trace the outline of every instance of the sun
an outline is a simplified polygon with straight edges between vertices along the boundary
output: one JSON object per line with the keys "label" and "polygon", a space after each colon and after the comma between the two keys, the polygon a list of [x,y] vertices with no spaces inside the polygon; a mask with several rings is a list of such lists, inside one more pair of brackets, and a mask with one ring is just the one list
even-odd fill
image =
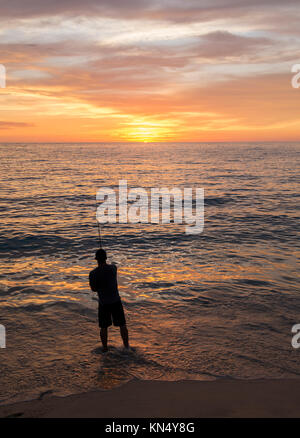
{"label": "sun", "polygon": [[123,139],[127,141],[139,142],[143,143],[156,142],[160,142],[168,140],[172,134],[170,127],[165,125],[163,122],[155,121],[151,121],[137,120],[126,124],[127,126],[123,128],[118,131],[118,135]]}
{"label": "sun", "polygon": [[144,142],[144,143],[157,141],[161,141],[162,135],[163,134],[161,129],[156,127],[142,126],[137,126],[132,128],[124,130],[124,136],[130,141]]}

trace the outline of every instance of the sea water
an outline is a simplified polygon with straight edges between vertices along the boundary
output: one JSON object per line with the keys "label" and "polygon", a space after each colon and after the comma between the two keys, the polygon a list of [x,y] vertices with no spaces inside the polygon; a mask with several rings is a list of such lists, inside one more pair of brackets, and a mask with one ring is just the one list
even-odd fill
{"label": "sea water", "polygon": [[[239,379],[294,377],[300,376],[300,351],[291,346],[291,327],[300,321],[299,270],[299,179],[300,143],[150,143],[140,144],[112,143],[82,144],[0,144],[1,177],[0,184],[0,322],[6,329],[6,348],[0,348],[0,402],[5,403],[53,394],[63,395],[97,389],[109,389],[135,379],[165,380],[234,378]],[[203,232],[197,235],[186,235],[184,224],[107,224],[102,227],[102,239],[110,260],[118,265],[120,295],[124,304],[132,349],[128,352],[123,350],[117,327],[109,330],[110,352],[101,354],[97,321],[97,296],[89,289],[88,274],[95,266],[94,254],[99,244],[95,215],[97,206],[96,194],[100,187],[117,188],[120,180],[126,180],[129,187],[141,187],[149,190],[153,187],[194,187],[205,188],[205,222]]]}

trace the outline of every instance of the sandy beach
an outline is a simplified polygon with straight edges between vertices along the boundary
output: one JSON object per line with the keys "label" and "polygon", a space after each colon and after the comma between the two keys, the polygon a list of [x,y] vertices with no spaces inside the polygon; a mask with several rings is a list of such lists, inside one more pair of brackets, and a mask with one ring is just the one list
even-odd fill
{"label": "sandy beach", "polygon": [[38,400],[23,402],[0,407],[0,417],[55,418],[156,418],[211,418],[220,417],[225,418],[256,417],[280,417],[284,418],[293,417],[300,417],[300,380],[255,380],[251,381],[231,380],[212,381],[208,382],[200,381],[180,381],[176,382],[156,381],[133,381],[125,385],[112,390],[104,391],[97,391],[65,397],[57,397],[46,394]]}

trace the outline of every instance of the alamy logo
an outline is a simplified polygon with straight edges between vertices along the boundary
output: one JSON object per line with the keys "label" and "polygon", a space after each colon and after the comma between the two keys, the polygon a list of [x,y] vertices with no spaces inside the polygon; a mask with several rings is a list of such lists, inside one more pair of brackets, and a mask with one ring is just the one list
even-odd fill
{"label": "alamy logo", "polygon": [[6,69],[4,65],[0,64],[0,88],[5,88],[6,86]]}
{"label": "alamy logo", "polygon": [[179,188],[173,187],[172,189],[164,188],[151,188],[147,190],[141,187],[128,189],[126,180],[120,180],[118,190],[106,187],[100,188],[97,193],[96,198],[98,202],[101,202],[97,209],[96,216],[97,220],[100,224],[111,223],[118,223],[122,224],[129,223],[135,224],[137,223],[168,224],[172,223],[179,224],[185,223],[185,234],[199,234],[203,231],[204,225],[204,188]]}
{"label": "alamy logo", "polygon": [[0,348],[6,348],[6,331],[5,327],[1,324],[0,325]]}
{"label": "alamy logo", "polygon": [[292,79],[291,83],[293,88],[298,89],[296,88],[300,88],[300,64],[295,64],[294,66],[293,64],[291,71],[292,73],[296,73],[292,78]]}
{"label": "alamy logo", "polygon": [[293,348],[297,349],[300,348],[300,324],[296,324],[292,326],[291,332],[295,335],[292,338],[291,344]]}

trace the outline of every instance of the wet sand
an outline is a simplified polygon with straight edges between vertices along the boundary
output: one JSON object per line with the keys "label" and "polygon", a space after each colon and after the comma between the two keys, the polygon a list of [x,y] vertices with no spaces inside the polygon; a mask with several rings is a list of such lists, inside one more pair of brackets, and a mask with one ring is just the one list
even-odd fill
{"label": "wet sand", "polygon": [[158,417],[180,418],[249,417],[300,417],[300,380],[292,380],[258,380],[252,381],[230,380],[206,381],[178,381],[174,382],[158,381],[133,381],[123,386],[107,391],[97,391],[65,397],[57,397],[45,394],[41,399],[7,405],[0,407],[0,416],[41,418],[39,417],[56,418],[76,417],[87,418],[129,418]]}

